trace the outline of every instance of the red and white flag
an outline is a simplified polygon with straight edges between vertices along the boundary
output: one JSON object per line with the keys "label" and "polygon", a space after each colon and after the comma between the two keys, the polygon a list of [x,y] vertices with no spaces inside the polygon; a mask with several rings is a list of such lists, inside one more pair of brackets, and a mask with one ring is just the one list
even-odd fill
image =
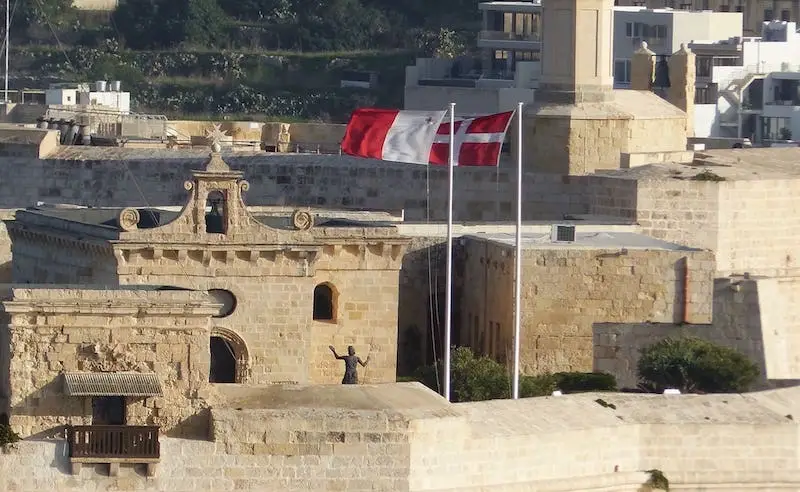
{"label": "red and white flag", "polygon": [[[500,154],[507,130],[514,112],[505,112],[473,118],[456,118],[454,125],[454,166],[498,166]],[[440,125],[430,153],[429,163],[433,165],[449,165],[450,123],[446,122]]]}
{"label": "red and white flag", "polygon": [[343,154],[390,161],[423,164],[428,164],[432,146],[446,111],[436,111],[432,112],[389,110],[370,108],[365,108],[354,111],[347,126],[341,146]]}

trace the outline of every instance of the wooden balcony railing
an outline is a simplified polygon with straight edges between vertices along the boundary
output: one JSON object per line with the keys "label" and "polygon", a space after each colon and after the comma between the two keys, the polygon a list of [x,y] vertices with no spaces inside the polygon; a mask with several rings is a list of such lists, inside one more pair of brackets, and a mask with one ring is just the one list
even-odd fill
{"label": "wooden balcony railing", "polygon": [[159,426],[137,426],[93,425],[91,426],[68,426],[67,431],[69,454],[71,458],[109,458],[122,459],[129,458],[133,459],[138,458],[156,459],[160,457]]}

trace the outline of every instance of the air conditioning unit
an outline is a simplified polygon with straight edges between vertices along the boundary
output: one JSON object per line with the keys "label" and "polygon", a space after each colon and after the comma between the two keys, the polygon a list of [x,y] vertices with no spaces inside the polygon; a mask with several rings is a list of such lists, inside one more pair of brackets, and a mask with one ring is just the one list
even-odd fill
{"label": "air conditioning unit", "polygon": [[576,228],[574,225],[560,224],[554,224],[551,228],[551,242],[574,242],[576,237]]}

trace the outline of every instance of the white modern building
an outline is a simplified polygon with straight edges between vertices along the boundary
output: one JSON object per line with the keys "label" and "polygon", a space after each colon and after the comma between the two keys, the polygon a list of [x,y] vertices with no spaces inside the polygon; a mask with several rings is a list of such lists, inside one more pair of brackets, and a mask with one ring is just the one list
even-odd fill
{"label": "white modern building", "polygon": [[416,110],[430,110],[456,101],[458,112],[464,115],[493,113],[515,109],[518,102],[532,102],[540,71],[541,29],[541,0],[522,1],[499,1],[483,2],[478,5],[484,19],[476,42],[480,52],[480,58],[462,57],[454,60],[448,59],[424,58],[417,60],[415,65],[406,68],[405,99],[405,109]]}
{"label": "white modern building", "polygon": [[762,37],[734,38],[721,41],[696,41],[688,45],[697,56],[697,87],[695,111],[695,137],[705,137],[750,138],[755,145],[772,145],[800,140],[800,35],[794,22],[763,22]]}
{"label": "white modern building", "polygon": [[[461,115],[484,114],[515,109],[518,102],[532,102],[540,73],[541,33],[541,0],[483,2],[478,5],[483,17],[482,29],[478,35],[477,46],[481,56],[452,59],[420,59],[406,70],[404,108],[410,110],[431,110],[444,107],[449,102],[455,102]],[[688,44],[694,39],[723,39],[742,35],[742,14],[737,12],[692,11],[665,9],[649,10],[643,7],[615,7],[614,34],[614,67],[615,85],[619,88],[627,88],[630,82],[630,62],[633,52],[646,40],[654,52],[662,58],[661,66],[665,66],[667,56],[677,51],[682,43]]]}
{"label": "white modern building", "polygon": [[55,84],[45,91],[45,101],[46,105],[63,106],[76,106],[83,110],[106,111],[111,111],[123,114],[130,114],[131,100],[130,93],[122,91],[120,82],[116,81],[111,82],[99,81],[92,86],[88,84]]}
{"label": "white modern building", "polygon": [[614,7],[614,70],[615,88],[626,88],[630,86],[631,66],[632,55],[640,47],[642,42],[647,42],[648,48],[657,55],[657,83],[660,70],[666,70],[666,63],[669,56],[680,48],[681,44],[687,44],[696,39],[711,39],[716,40],[742,36],[742,14],[738,12],[724,12],[660,9],[651,9],[635,7]]}

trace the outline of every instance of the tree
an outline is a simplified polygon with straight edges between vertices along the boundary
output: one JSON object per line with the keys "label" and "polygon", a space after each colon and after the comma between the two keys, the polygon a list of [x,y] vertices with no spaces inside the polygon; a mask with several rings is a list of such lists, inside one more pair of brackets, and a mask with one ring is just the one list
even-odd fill
{"label": "tree", "polygon": [[239,20],[247,22],[263,22],[272,23],[287,22],[294,19],[296,10],[294,8],[292,0],[218,0],[219,5],[228,15]]}
{"label": "tree", "polygon": [[[73,0],[25,0],[27,1],[11,2],[11,35],[23,36],[28,37],[31,30],[40,30],[48,36],[52,36],[50,29],[60,31],[69,28],[77,19],[76,10],[73,6]],[[0,18],[5,18],[5,3],[0,4]]]}
{"label": "tree", "polygon": [[123,0],[115,11],[112,18],[117,28],[122,35],[128,47],[135,49],[146,49],[172,47],[183,45],[207,47],[217,45],[225,40],[225,30],[228,24],[228,17],[215,0]]}
{"label": "tree", "polygon": [[758,368],[742,354],[731,348],[716,345],[710,342],[694,337],[676,338],[667,338],[643,349],[637,366],[641,387],[649,391],[660,393],[669,388],[677,389],[685,393],[735,393],[747,391],[760,374]]}

